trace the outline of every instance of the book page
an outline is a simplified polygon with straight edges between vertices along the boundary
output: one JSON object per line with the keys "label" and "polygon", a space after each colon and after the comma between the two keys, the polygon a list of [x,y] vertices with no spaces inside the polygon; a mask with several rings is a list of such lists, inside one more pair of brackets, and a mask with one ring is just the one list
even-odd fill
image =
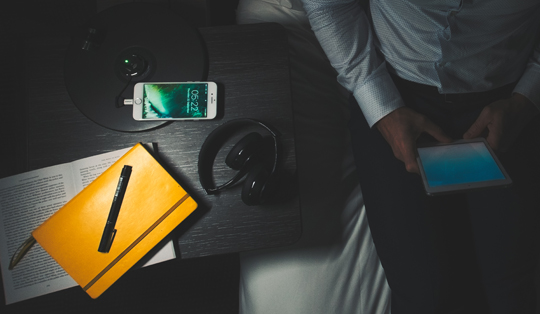
{"label": "book page", "polygon": [[[127,148],[78,160],[73,162],[36,170],[6,178],[0,180],[0,259],[5,295],[7,304],[16,302],[72,287],[78,284],[51,258],[49,254],[36,243],[13,270],[8,269],[11,258],[15,252],[34,230],[110,166],[131,148]],[[173,244],[171,240],[147,262],[144,266],[150,265],[176,258]]]}
{"label": "book page", "polygon": [[49,217],[72,198],[76,193],[73,184],[69,164],[63,164],[0,179],[0,231],[0,259],[6,302],[8,304],[77,285],[75,281],[38,245],[34,245],[13,271],[8,269],[11,258],[20,245],[30,236],[32,231],[39,226]]}
{"label": "book page", "polygon": [[94,156],[77,160],[71,163],[71,171],[73,175],[73,180],[77,193],[81,191],[122,156],[130,150],[129,148],[119,150]]}

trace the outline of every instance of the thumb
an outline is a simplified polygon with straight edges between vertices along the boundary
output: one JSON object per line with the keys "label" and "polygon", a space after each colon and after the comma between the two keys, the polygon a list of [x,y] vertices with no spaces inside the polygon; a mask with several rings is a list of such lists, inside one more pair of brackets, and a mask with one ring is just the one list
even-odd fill
{"label": "thumb", "polygon": [[481,114],[465,133],[464,132],[463,138],[465,139],[469,139],[479,137],[486,128],[488,125],[490,121],[485,116]]}
{"label": "thumb", "polygon": [[430,135],[438,141],[444,143],[448,143],[453,141],[453,139],[444,133],[444,131],[437,125],[430,121],[428,121],[428,122],[425,126],[424,131]]}

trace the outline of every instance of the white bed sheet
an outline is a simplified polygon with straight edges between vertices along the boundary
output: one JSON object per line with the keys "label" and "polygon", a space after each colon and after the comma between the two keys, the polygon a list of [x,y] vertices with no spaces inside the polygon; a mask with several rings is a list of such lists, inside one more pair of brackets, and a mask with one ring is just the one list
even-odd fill
{"label": "white bed sheet", "polygon": [[390,313],[390,291],[371,238],[360,188],[349,144],[347,125],[347,99],[336,80],[336,76],[310,28],[309,23],[299,0],[240,0],[237,12],[238,24],[269,22],[278,22],[287,29],[289,40],[293,105],[295,121],[298,167],[302,208],[303,233],[301,238],[296,244],[287,247],[241,253],[240,304],[240,313],[247,314],[299,314],[336,313],[385,314]]}

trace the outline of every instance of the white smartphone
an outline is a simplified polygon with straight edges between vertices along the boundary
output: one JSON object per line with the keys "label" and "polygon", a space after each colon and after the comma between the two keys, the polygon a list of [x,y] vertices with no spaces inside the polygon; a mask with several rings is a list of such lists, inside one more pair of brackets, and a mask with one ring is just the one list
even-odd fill
{"label": "white smartphone", "polygon": [[202,120],[215,119],[217,112],[217,85],[213,82],[139,82],[134,87],[133,112],[133,118],[138,121],[161,120]]}
{"label": "white smartphone", "polygon": [[462,192],[470,190],[500,187],[507,187],[511,185],[512,181],[508,174],[491,149],[485,139],[481,138],[470,140],[460,140],[447,144],[438,143],[438,144],[419,145],[417,148],[418,155],[417,159],[426,192],[429,195],[435,195]]}

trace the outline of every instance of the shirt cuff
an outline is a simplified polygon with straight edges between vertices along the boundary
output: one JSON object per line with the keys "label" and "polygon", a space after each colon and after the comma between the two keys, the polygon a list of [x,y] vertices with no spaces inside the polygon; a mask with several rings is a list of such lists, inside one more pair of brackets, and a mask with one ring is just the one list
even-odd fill
{"label": "shirt cuff", "polygon": [[369,126],[373,127],[374,124],[388,114],[405,105],[398,90],[389,74],[387,73],[381,73],[353,91],[353,95],[358,103],[364,115]]}

